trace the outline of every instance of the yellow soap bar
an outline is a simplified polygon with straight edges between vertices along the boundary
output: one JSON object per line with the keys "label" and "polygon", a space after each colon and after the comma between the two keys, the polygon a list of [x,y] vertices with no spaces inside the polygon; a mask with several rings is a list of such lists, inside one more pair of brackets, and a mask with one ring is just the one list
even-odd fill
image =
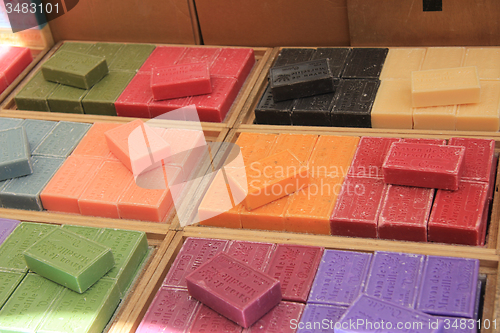
{"label": "yellow soap bar", "polygon": [[412,129],[413,125],[412,114],[411,87],[411,80],[383,80],[380,85],[371,112],[371,122],[372,128]]}
{"label": "yellow soap bar", "polygon": [[455,130],[455,126],[457,109],[457,105],[448,105],[444,106],[429,107],[415,108],[412,109],[413,117],[413,129],[438,130]]}
{"label": "yellow soap bar", "polygon": [[427,49],[426,54],[422,65],[421,70],[425,70],[438,69],[459,67],[462,66],[463,59],[465,55],[465,47],[431,47]]}
{"label": "yellow soap bar", "polygon": [[499,115],[500,93],[500,81],[486,81],[481,80],[481,91],[480,102],[476,104],[467,104],[459,105],[458,107],[456,119],[456,129],[464,131],[493,131],[495,132],[499,130]]}
{"label": "yellow soap bar", "polygon": [[470,103],[479,103],[480,97],[480,83],[476,67],[460,67],[456,68],[450,68],[434,70],[416,71],[412,73],[412,107],[422,107],[448,105]]}
{"label": "yellow soap bar", "polygon": [[478,74],[480,79],[490,79],[488,80],[496,79],[500,79],[500,48],[496,47],[489,48],[467,48],[464,62],[464,66],[476,66],[478,70]]}
{"label": "yellow soap bar", "polygon": [[390,48],[383,67],[380,77],[381,80],[392,79],[404,79],[411,80],[411,72],[420,70],[426,53],[426,48]]}

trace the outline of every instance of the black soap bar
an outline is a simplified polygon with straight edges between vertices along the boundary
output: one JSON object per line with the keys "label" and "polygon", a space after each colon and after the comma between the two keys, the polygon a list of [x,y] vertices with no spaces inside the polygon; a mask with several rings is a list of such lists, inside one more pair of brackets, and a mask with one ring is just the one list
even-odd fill
{"label": "black soap bar", "polygon": [[320,59],[291,65],[271,68],[270,75],[270,86],[274,101],[280,101],[305,97],[334,92],[335,90],[335,81],[329,66],[327,59]]}
{"label": "black soap bar", "polygon": [[333,92],[328,94],[318,95],[296,100],[295,104],[292,110],[292,125],[311,126],[331,126],[331,119],[330,115],[333,105],[335,95]]}
{"label": "black soap bar", "polygon": [[342,77],[345,78],[354,78],[358,79],[367,78],[378,79],[382,70],[383,65],[388,52],[388,48],[355,48],[350,52]]}
{"label": "black soap bar", "polygon": [[357,79],[353,79],[351,80],[341,80],[336,92],[331,118],[332,126],[339,127],[358,127],[371,128],[371,110],[380,82],[379,80]]}
{"label": "black soap bar", "polygon": [[314,54],[311,60],[322,59],[329,59],[330,68],[334,77],[340,78],[350,52],[350,48],[318,48]]}
{"label": "black soap bar", "polygon": [[309,48],[283,48],[280,52],[274,64],[274,67],[283,66],[303,62],[310,60],[314,53],[315,53],[315,49]]}
{"label": "black soap bar", "polygon": [[270,86],[268,85],[264,93],[255,110],[255,124],[282,125],[291,125],[291,111],[295,100],[289,100],[281,102],[275,102],[272,95],[270,90]]}

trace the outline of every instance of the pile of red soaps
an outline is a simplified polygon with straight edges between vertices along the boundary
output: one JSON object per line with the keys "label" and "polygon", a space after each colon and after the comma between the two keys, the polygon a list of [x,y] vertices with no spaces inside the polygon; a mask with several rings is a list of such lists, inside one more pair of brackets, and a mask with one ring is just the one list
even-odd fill
{"label": "pile of red soaps", "polygon": [[21,74],[28,65],[32,62],[33,58],[31,52],[29,48],[21,47],[4,46],[0,46],[0,93],[2,93],[9,85],[13,83],[16,78]]}

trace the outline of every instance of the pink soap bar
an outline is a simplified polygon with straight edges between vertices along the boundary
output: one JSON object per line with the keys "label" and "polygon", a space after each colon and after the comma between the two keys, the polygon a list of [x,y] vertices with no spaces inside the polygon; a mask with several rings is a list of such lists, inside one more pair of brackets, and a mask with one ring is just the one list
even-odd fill
{"label": "pink soap bar", "polygon": [[381,178],[383,177],[382,168],[383,163],[390,146],[394,142],[399,142],[401,139],[393,138],[369,137],[362,137],[360,140],[351,164],[348,175],[353,176]]}
{"label": "pink soap bar", "polygon": [[190,295],[224,316],[244,327],[249,327],[278,304],[282,298],[280,281],[252,268],[243,262],[239,261],[224,253],[219,253],[186,277],[187,287]]}
{"label": "pink soap bar", "polygon": [[214,311],[208,307],[202,304],[199,308],[192,321],[192,324],[188,331],[190,333],[204,333],[208,332],[227,333],[242,333],[243,328],[235,323]]}
{"label": "pink soap bar", "polygon": [[0,73],[3,73],[9,86],[23,71],[32,61],[33,59],[31,52],[29,48],[20,47],[4,46],[0,46]]}
{"label": "pink soap bar", "polygon": [[200,266],[202,264],[220,252],[224,251],[229,242],[230,241],[225,240],[201,238],[187,238],[182,246],[163,283],[164,286],[167,286],[181,288],[186,288],[186,284],[185,277]]}
{"label": "pink soap bar", "polygon": [[388,185],[378,223],[378,238],[385,239],[427,242],[427,225],[433,201],[434,193],[434,189],[393,185]]}
{"label": "pink soap bar", "polygon": [[277,332],[282,333],[295,333],[297,328],[293,328],[293,323],[298,324],[305,306],[306,305],[299,303],[282,301],[282,302],[249,328],[245,329],[242,333],[255,333],[259,332],[264,333],[273,333]]}
{"label": "pink soap bar", "polygon": [[209,47],[189,47],[179,60],[178,60],[176,64],[187,64],[192,63],[205,62],[211,65],[215,60],[218,56],[221,51],[221,48]]}
{"label": "pink soap bar", "polygon": [[151,81],[151,73],[137,73],[122,93],[115,103],[116,112],[118,116],[144,118],[151,118],[148,105],[151,100],[152,100],[153,96],[150,85]]}
{"label": "pink soap bar", "polygon": [[278,244],[266,270],[267,274],[281,281],[281,287],[284,301],[306,302],[318,267],[322,257],[324,249],[320,247],[296,245],[284,244]]}
{"label": "pink soap bar", "polygon": [[173,65],[177,63],[187,49],[186,47],[157,46],[149,56],[139,70],[139,72],[146,72],[150,74],[152,69],[156,67],[161,67]]}
{"label": "pink soap bar", "polygon": [[211,93],[212,91],[209,68],[208,63],[191,63],[189,64],[182,64],[165,67],[155,68],[152,71],[151,86],[154,100],[165,100]]}
{"label": "pink soap bar", "polygon": [[483,182],[489,182],[494,154],[495,145],[495,141],[492,139],[459,138],[454,137],[449,140],[449,145],[460,146],[465,147],[465,151],[464,168],[461,179],[465,180]]}
{"label": "pink soap bar", "polygon": [[384,181],[390,184],[454,190],[458,189],[460,178],[464,168],[465,147],[440,145],[413,143],[405,143],[397,142],[392,144],[383,165],[383,169]]}
{"label": "pink soap bar", "polygon": [[373,238],[377,238],[377,226],[382,204],[387,188],[382,179],[365,177],[354,177],[348,176],[344,181],[334,210],[330,219],[331,233],[333,235]]}
{"label": "pink soap bar", "polygon": [[191,323],[193,317],[200,304],[199,302],[189,296],[186,290],[161,287],[157,293],[135,333],[164,333],[168,332],[175,333],[185,333]]}
{"label": "pink soap bar", "polygon": [[257,270],[261,271],[265,271],[268,265],[271,256],[275,249],[276,245],[272,243],[268,243],[245,241],[232,241],[229,245],[226,253],[234,258],[243,262],[247,264],[251,267]]}
{"label": "pink soap bar", "polygon": [[212,82],[212,94],[197,96],[192,97],[191,102],[197,108],[200,121],[211,122],[222,122],[232,105],[238,94],[237,80],[233,78],[212,76],[211,78]]}
{"label": "pink soap bar", "polygon": [[[175,99],[158,101],[152,100],[149,102],[148,107],[151,118],[155,118],[160,116],[171,111],[179,109],[191,104],[192,97],[184,97]],[[180,118],[168,117],[167,120],[185,120],[184,116]],[[180,114],[175,114],[178,116]]]}
{"label": "pink soap bar", "polygon": [[216,75],[232,77],[237,79],[239,81],[244,82],[246,78],[249,74],[255,62],[254,50],[250,48],[223,48],[222,50],[210,68],[212,74]]}
{"label": "pink soap bar", "polygon": [[479,245],[484,242],[483,235],[483,230],[486,219],[484,216],[487,202],[488,184],[477,182],[461,181],[457,191],[437,190],[436,197],[432,209],[428,225],[428,241],[456,244],[471,245]]}
{"label": "pink soap bar", "polygon": [[401,142],[412,143],[432,144],[441,145],[446,145],[446,140],[444,139],[439,139],[421,138],[405,138],[401,140]]}

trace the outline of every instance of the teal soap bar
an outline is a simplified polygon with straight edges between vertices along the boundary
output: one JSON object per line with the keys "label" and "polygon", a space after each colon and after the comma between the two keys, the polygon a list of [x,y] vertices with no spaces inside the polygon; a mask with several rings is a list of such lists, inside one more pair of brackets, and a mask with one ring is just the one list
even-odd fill
{"label": "teal soap bar", "polygon": [[145,232],[127,230],[113,229],[104,229],[96,241],[111,248],[115,259],[115,267],[105,276],[107,277],[116,279],[117,281],[120,292],[123,295],[133,279],[136,271],[141,261],[144,257],[148,249],[148,244]]}
{"label": "teal soap bar", "polygon": [[41,211],[43,208],[40,196],[41,192],[52,177],[62,164],[64,162],[64,158],[56,158],[40,156],[32,156],[33,169],[33,173],[29,175],[9,180],[0,192],[0,201],[4,208],[8,208],[30,210]]}
{"label": "teal soap bar", "polygon": [[84,89],[76,88],[71,86],[65,85],[59,85],[51,94],[48,98],[48,102],[49,106],[51,112],[72,113],[83,114],[84,112],[83,108],[82,101],[88,92],[88,90]]}
{"label": "teal soap bar", "polygon": [[12,271],[0,270],[0,310],[2,307],[17,287],[22,280],[26,274],[24,273]]}
{"label": "teal soap bar", "polygon": [[9,118],[0,117],[0,130],[4,130],[14,128],[20,126],[20,125],[23,121],[23,119]]}
{"label": "teal soap bar", "polygon": [[103,78],[108,72],[108,67],[105,58],[81,53],[64,51],[57,52],[43,64],[41,68],[44,79],[48,81],[55,82],[74,87],[84,89],[89,89]]}
{"label": "teal soap bar", "polygon": [[87,53],[94,44],[90,43],[76,42],[64,42],[59,48],[56,52],[63,51],[67,51],[81,53]]}
{"label": "teal soap bar", "polygon": [[58,122],[41,120],[31,119],[26,119],[20,124],[25,128],[28,139],[30,146],[30,151],[33,152]]}
{"label": "teal soap bar", "polygon": [[62,157],[66,157],[70,155],[91,126],[91,124],[70,122],[60,121],[51,131],[34,151],[32,155],[39,156]]}
{"label": "teal soap bar", "polygon": [[84,292],[106,274],[109,270],[113,268],[115,263],[111,249],[99,243],[61,228],[57,228],[40,239],[30,247],[24,251],[24,257],[29,269],[42,276],[50,280],[60,284],[76,292],[80,293]]}
{"label": "teal soap bar", "polygon": [[28,175],[33,173],[33,167],[31,157],[30,147],[27,135],[23,126],[19,127],[0,131],[0,181],[12,178]]}
{"label": "teal soap bar", "polygon": [[121,49],[109,66],[109,71],[131,71],[135,72],[141,67],[148,58],[155,48],[155,45],[149,44],[125,44]]}
{"label": "teal soap bar", "polygon": [[102,332],[111,318],[120,301],[119,292],[115,281],[111,279],[103,278],[96,283],[83,294],[79,294],[67,289],[62,292],[59,298],[54,304],[49,313],[37,330],[37,333],[53,333],[57,332],[66,333],[87,333]]}
{"label": "teal soap bar", "polygon": [[71,225],[62,225],[61,228],[67,230],[84,237],[89,239],[92,240],[96,241],[98,236],[102,233],[103,229],[99,228],[83,226]]}
{"label": "teal soap bar", "polygon": [[47,315],[49,310],[63,290],[63,287],[36,274],[30,273],[26,276],[16,289],[0,311],[0,333],[36,333],[37,329]]}
{"label": "teal soap bar", "polygon": [[57,226],[48,224],[25,222],[21,222],[18,226],[0,246],[0,269],[20,272],[25,273],[28,269],[24,259],[23,252],[41,238],[51,231],[57,228]]}
{"label": "teal soap bar", "polygon": [[43,76],[39,70],[33,77],[19,92],[14,99],[18,110],[43,111],[50,111],[47,99],[50,94],[55,90],[58,85],[57,83],[46,81]]}
{"label": "teal soap bar", "polygon": [[106,58],[107,64],[111,64],[119,53],[121,49],[125,46],[125,44],[119,43],[113,43],[99,42],[101,43],[96,43],[85,53],[87,54]]}
{"label": "teal soap bar", "polygon": [[123,91],[134,76],[135,74],[131,72],[115,71],[111,71],[107,76],[93,87],[88,93],[83,100],[83,106],[85,114],[92,114],[116,116],[116,110],[114,104]]}

